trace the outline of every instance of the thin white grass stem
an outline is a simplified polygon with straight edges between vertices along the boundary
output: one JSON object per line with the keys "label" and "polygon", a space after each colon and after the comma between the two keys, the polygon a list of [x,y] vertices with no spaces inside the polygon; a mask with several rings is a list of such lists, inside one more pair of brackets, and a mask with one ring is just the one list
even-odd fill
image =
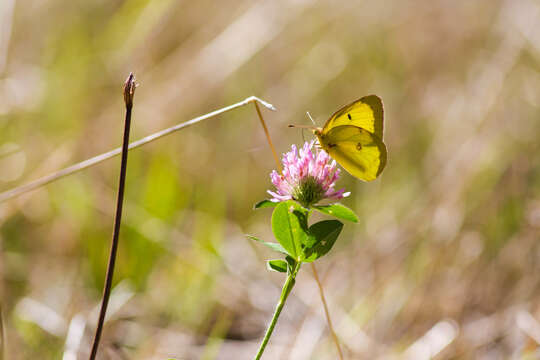
{"label": "thin white grass stem", "polygon": [[[120,154],[121,152],[121,147],[118,148],[83,161],[20,186],[4,192],[0,194],[0,203],[4,202],[18,196],[41,187],[45,185],[67,176],[76,173]],[[147,144],[165,136],[195,124],[199,122],[219,115],[249,104],[250,103],[258,103],[271,110],[276,111],[274,106],[254,96],[251,96],[242,101],[206,114],[168,128],[162,130],[130,143],[128,149],[130,150]]]}

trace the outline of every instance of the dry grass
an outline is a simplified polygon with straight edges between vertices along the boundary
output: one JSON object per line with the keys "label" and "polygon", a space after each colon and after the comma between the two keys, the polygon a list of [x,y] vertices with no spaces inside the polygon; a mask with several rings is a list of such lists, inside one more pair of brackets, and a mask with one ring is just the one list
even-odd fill
{"label": "dry grass", "polygon": [[[285,127],[289,123],[308,122],[304,114],[308,109],[320,124],[339,106],[372,92],[384,99],[389,163],[380,180],[366,185],[345,177],[340,183],[354,193],[346,202],[362,216],[361,225],[348,225],[333,253],[318,263],[336,326],[348,359],[536,359],[540,335],[540,123],[540,5],[533,0],[380,2],[246,1],[225,4],[208,1],[38,1],[2,0],[0,7],[0,192],[119,145],[121,138],[122,82],[127,72],[134,71],[142,85],[137,91],[132,138],[136,138],[256,94],[279,108],[265,116],[276,147],[282,153],[293,143],[302,143],[302,133]],[[116,281],[102,343],[102,359],[247,359],[252,357],[279,293],[282,276],[266,272],[263,261],[269,254],[245,240],[244,232],[270,239],[269,211],[252,211],[252,204],[264,198],[274,161],[253,109],[242,108],[130,153],[123,226]],[[110,238],[118,163],[114,160],[0,205],[0,290],[9,359],[86,357],[95,323]],[[265,355],[267,359],[332,359],[337,356],[326,326],[315,284],[307,267],[301,273]]]}

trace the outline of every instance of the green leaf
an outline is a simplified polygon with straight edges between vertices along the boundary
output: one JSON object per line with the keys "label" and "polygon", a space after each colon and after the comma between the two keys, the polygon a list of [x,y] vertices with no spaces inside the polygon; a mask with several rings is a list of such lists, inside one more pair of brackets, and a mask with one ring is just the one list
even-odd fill
{"label": "green leaf", "polygon": [[258,242],[277,252],[284,253],[282,254],[289,255],[287,251],[279,244],[278,243],[266,242],[254,236],[245,234],[247,235],[245,236],[250,239]]}
{"label": "green leaf", "polygon": [[276,260],[268,260],[267,263],[267,268],[272,271],[275,271],[285,273],[288,271],[288,263],[284,260],[278,259],[274,259]]}
{"label": "green leaf", "polygon": [[259,202],[254,205],[254,209],[267,208],[272,208],[277,206],[278,204],[277,202],[273,202],[269,200],[266,199]]}
{"label": "green leaf", "polygon": [[322,213],[330,215],[344,220],[351,221],[356,223],[358,222],[358,218],[354,211],[347,207],[339,203],[335,203],[335,204],[315,206],[313,208]]}
{"label": "green leaf", "polygon": [[286,261],[288,265],[287,271],[289,275],[290,274],[291,274],[296,265],[297,262],[292,257],[288,255],[287,257],[286,255]]}
{"label": "green leaf", "polygon": [[301,260],[302,248],[302,244],[306,244],[309,239],[307,227],[307,210],[294,201],[290,200],[279,203],[274,210],[272,216],[272,228],[274,235],[279,243],[280,243],[290,256],[297,260]]}
{"label": "green leaf", "polygon": [[306,262],[311,262],[323,256],[330,251],[333,246],[343,227],[343,223],[337,220],[325,220],[312,225],[309,229],[310,235],[316,239],[313,247],[306,249],[306,256],[304,260]]}

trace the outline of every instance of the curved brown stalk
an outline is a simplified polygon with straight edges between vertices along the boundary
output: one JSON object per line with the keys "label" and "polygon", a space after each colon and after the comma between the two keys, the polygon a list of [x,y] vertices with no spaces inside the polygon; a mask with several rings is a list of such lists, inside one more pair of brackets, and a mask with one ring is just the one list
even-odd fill
{"label": "curved brown stalk", "polygon": [[124,99],[126,108],[125,123],[123,139],[119,185],[118,190],[117,203],[111,247],[104,288],[102,299],[101,308],[95,335],[89,359],[94,360],[97,354],[109,299],[112,285],[116,255],[118,247],[124,194],[126,173],[127,171],[127,161],[131,120],[131,115],[133,103],[133,98],[136,85],[134,76],[131,72],[124,86]]}

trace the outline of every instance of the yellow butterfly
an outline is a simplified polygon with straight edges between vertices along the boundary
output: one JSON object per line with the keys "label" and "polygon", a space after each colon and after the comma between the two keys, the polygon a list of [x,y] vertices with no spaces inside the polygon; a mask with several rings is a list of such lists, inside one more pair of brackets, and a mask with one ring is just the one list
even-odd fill
{"label": "yellow butterfly", "polygon": [[342,108],[336,112],[328,119],[323,128],[317,128],[313,130],[319,141],[321,147],[347,171],[356,178],[366,181],[371,181],[377,178],[385,167],[387,159],[387,151],[383,139],[383,105],[381,99],[375,95],[370,95],[361,98]]}

